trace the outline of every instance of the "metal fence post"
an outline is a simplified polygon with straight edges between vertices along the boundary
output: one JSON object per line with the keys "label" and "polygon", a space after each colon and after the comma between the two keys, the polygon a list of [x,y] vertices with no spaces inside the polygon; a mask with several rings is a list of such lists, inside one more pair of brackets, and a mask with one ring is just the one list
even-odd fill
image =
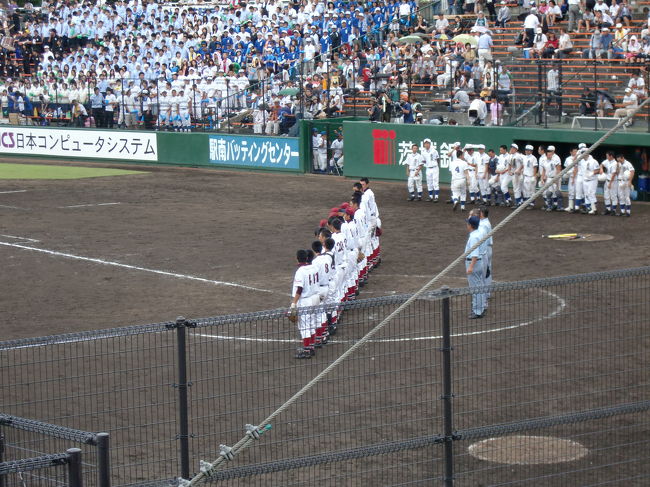
{"label": "metal fence post", "polygon": [[542,111],[544,107],[543,100],[544,98],[542,82],[542,65],[540,60],[536,60],[537,67],[538,97],[539,107],[538,111],[537,124],[541,126],[542,122],[543,113]]}
{"label": "metal fence post", "polygon": [[[0,462],[1,464],[4,460],[5,439],[4,434],[0,432]],[[5,476],[1,475],[0,476],[0,487],[5,487]]]}
{"label": "metal fence post", "polygon": [[99,487],[110,487],[111,484],[110,479],[110,448],[109,450],[110,434],[102,432],[96,435],[98,473],[98,483]]}
{"label": "metal fence post", "polygon": [[563,98],[564,94],[563,85],[563,67],[564,61],[560,59],[559,63],[558,84],[559,95],[558,102],[558,110],[559,112],[558,117],[558,121],[560,124],[563,120]]}
{"label": "metal fence post", "polygon": [[443,401],[443,433],[445,438],[444,447],[444,487],[453,487],[454,481],[453,436],[452,382],[451,359],[451,352],[450,299],[449,287],[444,286],[443,288],[441,333],[443,342],[441,350],[443,359],[442,367],[443,375],[443,394],[441,398]]}
{"label": "metal fence post", "polygon": [[179,416],[179,428],[180,432],[178,436],[180,443],[181,478],[190,480],[189,450],[189,433],[187,368],[186,335],[187,320],[183,317],[178,317],[176,321],[177,349],[178,373],[177,379]]}
{"label": "metal fence post", "polygon": [[66,451],[68,459],[68,487],[83,487],[82,461],[81,454],[81,450],[78,448],[71,448]]}
{"label": "metal fence post", "polygon": [[598,109],[597,111],[598,103],[598,82],[597,69],[598,61],[596,57],[594,57],[594,73],[593,71],[594,77],[594,86],[595,96],[594,103],[595,101],[594,112],[594,131],[598,131]]}

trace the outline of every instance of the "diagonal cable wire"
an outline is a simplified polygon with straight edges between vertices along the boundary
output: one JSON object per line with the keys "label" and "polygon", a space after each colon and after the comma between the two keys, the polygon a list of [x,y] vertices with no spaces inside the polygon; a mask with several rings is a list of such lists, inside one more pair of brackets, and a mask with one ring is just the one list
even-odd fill
{"label": "diagonal cable wire", "polygon": [[258,439],[260,434],[268,430],[273,420],[289,408],[321,380],[393,320],[400,313],[431,288],[438,283],[470,254],[488,239],[497,233],[521,213],[529,203],[533,202],[566,174],[573,170],[580,160],[587,158],[592,152],[604,142],[646,105],[650,102],[650,98],[641,103],[631,114],[622,119],[587,150],[583,152],[569,165],[542,186],[527,200],[517,208],[474,245],[454,260],[445,268],[414,294],[385,318],[374,328],[342,354],[337,359],[324,369],[256,427],[241,438],[233,447],[229,448],[222,445],[222,453],[213,463],[204,463],[199,473],[189,481],[185,481],[180,484],[190,487],[197,485],[210,479],[212,473],[217,471],[225,462],[232,459]]}

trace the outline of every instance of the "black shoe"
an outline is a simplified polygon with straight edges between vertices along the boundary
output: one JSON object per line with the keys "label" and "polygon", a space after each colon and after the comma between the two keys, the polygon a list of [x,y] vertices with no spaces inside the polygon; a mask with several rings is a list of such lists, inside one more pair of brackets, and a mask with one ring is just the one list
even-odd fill
{"label": "black shoe", "polygon": [[608,209],[607,209],[601,213],[603,214],[601,215],[608,215],[610,214],[610,210]]}
{"label": "black shoe", "polygon": [[336,335],[337,331],[337,326],[335,325],[328,325],[328,332],[329,336],[333,336]]}
{"label": "black shoe", "polygon": [[417,197],[417,201],[422,201],[422,197]]}
{"label": "black shoe", "polygon": [[446,204],[452,204],[453,202],[453,200],[448,200],[447,199]]}
{"label": "black shoe", "polygon": [[302,348],[304,349],[298,349],[296,354],[295,357],[297,359],[310,359],[316,353],[312,350],[314,349],[306,348]]}
{"label": "black shoe", "polygon": [[411,197],[408,198],[407,201],[414,201],[415,198],[411,196]]}
{"label": "black shoe", "polygon": [[438,203],[439,201],[439,199],[438,198],[434,198],[433,201],[434,203]]}
{"label": "black shoe", "polygon": [[472,313],[469,317],[469,319],[479,319],[483,317],[484,316],[483,312],[482,314],[478,314]]}

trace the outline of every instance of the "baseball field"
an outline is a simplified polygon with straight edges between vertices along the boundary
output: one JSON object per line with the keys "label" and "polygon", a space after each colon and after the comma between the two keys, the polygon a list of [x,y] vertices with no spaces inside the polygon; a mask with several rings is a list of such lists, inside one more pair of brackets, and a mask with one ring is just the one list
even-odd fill
{"label": "baseball field", "polygon": [[[297,248],[308,248],[319,220],[333,207],[349,199],[353,181],[339,177],[149,168],[113,173],[62,165],[69,179],[54,177],[59,170],[47,165],[41,172],[26,164],[28,176],[0,169],[0,259],[2,263],[0,307],[4,312],[2,341],[175,320],[177,316],[196,318],[287,307]],[[459,298],[453,311],[457,332],[465,338],[457,347],[459,421],[458,427],[501,423],[556,411],[578,410],[607,404],[603,397],[615,396],[616,370],[625,370],[632,354],[637,375],[628,375],[631,401],[646,398],[649,335],[642,330],[649,320],[633,307],[626,315],[624,305],[631,296],[644,298],[635,281],[609,291],[596,284],[561,286],[546,291],[514,290],[496,294],[487,318],[468,324],[469,301]],[[380,442],[398,438],[438,433],[440,414],[438,366],[438,324],[427,321],[441,312],[424,300],[378,339],[303,402],[299,413],[289,412],[266,448],[282,447],[274,456],[251,453],[248,462],[357,446],[364,432],[372,432],[363,441]],[[190,336],[198,343],[192,371],[203,395],[192,399],[194,407],[201,402],[201,414],[191,420],[196,433],[212,431],[200,440],[206,461],[216,454],[219,441],[237,441],[244,423],[262,419],[253,415],[276,407],[394,308],[390,303],[371,311],[353,310],[335,340],[306,364],[292,359],[294,332],[287,320],[273,320],[269,329],[258,331],[237,327],[205,329]],[[650,203],[633,203],[631,218],[526,211],[494,238],[493,276],[500,283],[650,265]],[[448,188],[443,188],[440,203],[407,202],[405,183],[372,181],[382,222],[382,265],[373,272],[359,298],[376,298],[414,292],[463,252],[467,236],[463,213],[450,210]],[[237,485],[307,485],[319,478],[320,485],[437,485],[441,469],[433,466],[436,453],[418,450],[384,470],[376,463],[345,463],[331,478],[323,471],[289,475],[280,483],[265,477],[241,480]],[[64,408],[64,400],[21,408],[23,392],[5,391],[5,412],[28,416],[42,413],[42,419],[93,431],[115,427],[117,440],[125,418],[105,420],[100,410],[82,411],[83,391],[75,391],[81,402]],[[505,480],[523,478],[509,463],[477,465],[474,457],[462,461],[457,485],[496,485],[487,478],[496,471]],[[630,341],[630,354],[618,349],[601,373],[585,371],[584,381],[563,381],[576,354],[584,353],[596,360]],[[639,458],[648,458],[647,419],[640,429],[612,433],[639,445]],[[164,340],[153,348],[139,347],[138,364],[158,364],[170,344]],[[607,442],[604,432],[592,433],[577,426],[570,432],[595,452]],[[174,451],[173,434],[158,416],[161,453]],[[202,365],[222,381],[218,392],[201,383]],[[605,236],[593,239],[555,240],[542,235],[570,233]],[[460,266],[444,282],[451,287],[465,287],[464,269]],[[491,208],[490,217],[493,226],[513,211],[506,208]],[[124,372],[123,380],[138,382],[156,371]],[[628,467],[631,477],[648,474],[647,461]],[[636,335],[622,337],[613,332],[619,323],[629,325]],[[151,474],[128,475],[125,468],[118,479],[135,483]],[[79,352],[78,368],[91,367],[91,355]],[[137,451],[137,431],[127,431],[130,452]],[[176,469],[155,466],[157,478],[166,478]],[[549,436],[566,438],[568,429],[549,428]],[[499,334],[513,320],[528,327]],[[468,442],[456,443],[460,459],[467,457]],[[568,485],[565,479],[550,478],[539,485]],[[299,428],[319,417],[311,435]],[[559,333],[568,322],[575,328],[568,336]],[[154,394],[145,401],[150,405],[165,402]],[[589,480],[594,485],[603,471],[594,471]],[[114,345],[136,350],[121,340]],[[308,401],[326,404],[327,412]],[[128,458],[135,465],[143,453]],[[563,392],[575,402],[564,404]],[[436,386],[429,390],[422,386],[428,381]],[[645,485],[634,480],[620,485]],[[288,437],[297,450],[286,447]],[[525,469],[543,476],[544,470]],[[498,386],[488,387],[498,375]],[[62,363],[57,355],[51,367]],[[233,344],[233,337],[248,337]],[[111,365],[121,357],[110,356]],[[382,364],[398,367],[384,370]]]}
{"label": "baseball field", "polygon": [[[68,179],[0,179],[0,250],[4,264],[1,301],[9,322],[21,325],[4,328],[4,339],[54,334],[168,320],[180,315],[199,317],[288,306],[296,249],[309,247],[317,224],[335,206],[349,199],[353,180],[315,175],[298,176],[222,171],[141,169],[139,174]],[[630,218],[559,214],[536,211],[526,212],[494,239],[494,277],[501,282],[649,265],[650,205],[637,202]],[[363,291],[363,298],[415,291],[463,251],[467,236],[462,212],[453,213],[446,203],[408,202],[404,183],[373,181],[385,234],[382,240],[383,265]],[[608,234],[615,238],[604,242],[552,241],[541,235],[570,232]],[[490,215],[493,227],[512,210],[495,207]],[[464,271],[459,266],[451,286],[464,286]],[[169,272],[176,275],[158,274],[148,270]],[[36,252],[19,246],[41,248]],[[449,195],[443,188],[442,200]]]}

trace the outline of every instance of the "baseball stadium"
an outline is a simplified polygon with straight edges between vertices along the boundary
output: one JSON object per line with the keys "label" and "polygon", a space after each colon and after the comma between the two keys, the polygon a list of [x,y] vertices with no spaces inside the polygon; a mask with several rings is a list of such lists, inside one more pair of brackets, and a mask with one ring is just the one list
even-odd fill
{"label": "baseball stadium", "polygon": [[650,159],[650,20],[650,1],[487,1],[268,1],[256,2],[133,0],[0,2],[3,35],[0,41],[0,300],[5,318],[0,337],[0,487],[221,486],[647,486],[650,482]]}

